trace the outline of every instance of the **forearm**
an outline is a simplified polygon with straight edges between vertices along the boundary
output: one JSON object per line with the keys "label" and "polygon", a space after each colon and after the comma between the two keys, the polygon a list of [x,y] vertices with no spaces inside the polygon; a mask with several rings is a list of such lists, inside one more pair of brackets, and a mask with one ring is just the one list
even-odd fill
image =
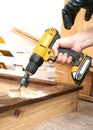
{"label": "forearm", "polygon": [[[93,46],[93,27],[90,27],[90,28],[83,32],[78,33],[74,35],[75,44],[79,45],[81,49],[82,50],[88,47]],[[77,39],[78,39],[78,40],[77,41]]]}

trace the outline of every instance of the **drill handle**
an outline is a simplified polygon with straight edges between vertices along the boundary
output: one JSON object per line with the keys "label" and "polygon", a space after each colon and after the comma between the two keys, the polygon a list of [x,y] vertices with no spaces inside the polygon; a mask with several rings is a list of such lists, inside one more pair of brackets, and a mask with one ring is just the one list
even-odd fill
{"label": "drill handle", "polygon": [[58,51],[59,49],[59,53],[64,53],[62,54],[67,53],[69,55],[67,56],[72,56],[72,61],[75,62],[77,58],[80,58],[78,57],[83,56],[83,53],[82,52],[80,53],[77,52],[68,48],[59,48]]}

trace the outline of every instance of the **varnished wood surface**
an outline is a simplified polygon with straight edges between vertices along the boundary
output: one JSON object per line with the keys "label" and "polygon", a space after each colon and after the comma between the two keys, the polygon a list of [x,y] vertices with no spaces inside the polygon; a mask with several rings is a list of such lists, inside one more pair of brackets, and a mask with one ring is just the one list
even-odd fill
{"label": "varnished wood surface", "polygon": [[13,109],[17,107],[20,107],[31,104],[42,101],[55,97],[66,94],[82,89],[82,86],[73,85],[61,83],[49,81],[50,82],[43,80],[41,80],[31,79],[28,88],[22,88],[22,91],[32,90],[37,91],[41,91],[47,94],[44,96],[42,96],[38,98],[32,98],[34,99],[28,98],[30,99],[22,98],[12,98],[8,96],[8,93],[10,89],[13,89],[18,87],[18,85],[17,81],[18,77],[15,77],[11,75],[12,76],[6,75],[8,76],[1,75],[0,78],[0,112],[8,111],[9,110]]}
{"label": "varnished wood surface", "polygon": [[65,115],[61,115],[52,120],[37,126],[37,127],[28,130],[93,130],[93,103],[81,100],[80,99],[78,103],[78,107],[77,111],[73,111]]}
{"label": "varnished wood surface", "polygon": [[[59,115],[63,115],[68,113],[69,112],[77,110],[77,105],[78,93],[77,91],[72,93],[71,93],[55,97],[44,101],[33,104],[32,104],[18,108],[8,111],[0,113],[0,128],[3,130],[32,130],[32,128],[34,128],[38,125],[48,121],[51,119],[53,119],[59,116]],[[48,128],[47,126],[46,128]]]}

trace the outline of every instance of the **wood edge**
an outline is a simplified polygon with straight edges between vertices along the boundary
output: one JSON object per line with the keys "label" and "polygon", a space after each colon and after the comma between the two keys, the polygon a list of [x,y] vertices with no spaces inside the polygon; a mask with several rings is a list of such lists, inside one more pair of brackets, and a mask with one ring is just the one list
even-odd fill
{"label": "wood edge", "polygon": [[15,27],[14,27],[10,30],[13,32],[25,38],[31,39],[35,41],[36,42],[40,41],[38,40],[40,39],[32,35],[27,33],[22,30]]}
{"label": "wood edge", "polygon": [[[29,82],[32,83],[42,83],[43,85],[43,83],[47,85],[47,84],[50,85],[48,84],[52,85],[50,84],[55,85],[58,84],[56,83],[58,82],[45,80],[42,79],[30,78]],[[21,77],[22,76],[16,76],[9,74],[5,74],[1,73],[0,76],[1,79],[11,80],[15,81],[19,80],[17,79]]]}
{"label": "wood edge", "polygon": [[82,94],[79,94],[79,99],[85,100],[86,101],[93,102],[93,97]]}
{"label": "wood edge", "polygon": [[[71,93],[78,91],[82,88],[81,87],[77,87],[75,88],[69,89],[65,91],[61,91],[56,93],[52,93],[49,95],[39,98],[34,99],[32,100],[33,99],[28,99],[16,98],[12,98],[13,102],[14,100],[13,104],[9,104],[11,105],[7,104],[7,106],[2,106],[2,108],[0,108],[0,113],[1,113],[12,110],[17,109],[21,107],[33,104],[48,100],[56,97]],[[8,101],[9,96],[8,98],[8,95],[6,95]]]}
{"label": "wood edge", "polygon": [[[54,85],[54,86],[58,84],[61,85],[61,84],[64,85],[62,84],[66,85],[67,85],[67,84],[71,86],[81,87],[83,86],[80,86],[76,84],[77,85],[65,83],[63,82],[64,83],[56,81],[51,81],[42,79],[30,78],[29,81],[29,83],[37,84],[36,83],[43,85],[43,84],[46,85]],[[1,73],[0,76],[1,79],[11,80],[15,81],[19,80],[17,79],[21,77],[22,76],[17,76],[10,74],[5,74]]]}

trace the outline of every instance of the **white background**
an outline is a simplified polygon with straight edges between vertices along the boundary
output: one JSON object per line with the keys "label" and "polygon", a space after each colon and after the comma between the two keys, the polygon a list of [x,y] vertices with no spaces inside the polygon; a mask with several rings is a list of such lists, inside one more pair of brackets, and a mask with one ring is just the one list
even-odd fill
{"label": "white background", "polygon": [[11,31],[12,27],[16,27],[25,31],[26,32],[30,33],[38,37],[40,37],[48,27],[54,27],[60,31],[62,20],[61,11],[63,7],[64,3],[64,0],[0,0],[0,36],[4,36],[6,42],[12,41],[12,39],[14,38],[10,37],[10,29]]}

